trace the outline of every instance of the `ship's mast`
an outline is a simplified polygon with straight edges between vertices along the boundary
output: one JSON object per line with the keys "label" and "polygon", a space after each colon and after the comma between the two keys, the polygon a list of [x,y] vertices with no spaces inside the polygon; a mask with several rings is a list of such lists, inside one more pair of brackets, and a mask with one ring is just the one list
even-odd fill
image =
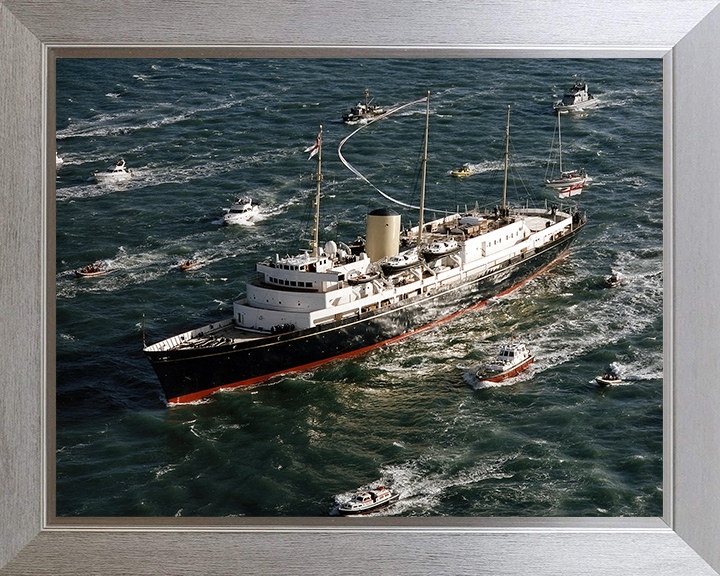
{"label": "ship's mast", "polygon": [[428,147],[429,121],[429,103],[430,93],[428,90],[426,101],[426,119],[424,143],[424,147],[422,161],[422,171],[419,220],[417,245],[420,246],[422,239],[422,232],[424,225],[424,209],[425,193],[426,177],[428,154],[427,155]]}
{"label": "ship's mast", "polygon": [[558,113],[558,148],[560,178],[564,177],[562,175],[563,172],[562,167],[562,150],[561,129],[560,120],[561,114],[559,110]]}
{"label": "ship's mast", "polygon": [[314,203],[315,208],[313,233],[314,233],[312,246],[313,250],[312,255],[316,259],[319,255],[319,231],[320,209],[320,200],[321,182],[323,178],[321,170],[322,158],[322,126],[320,124],[318,138],[318,151],[317,156],[318,158],[317,173],[315,177],[317,185]]}
{"label": "ship's mast", "polygon": [[502,216],[504,216],[506,212],[506,204],[507,186],[508,176],[509,142],[509,135],[510,113],[510,105],[508,105],[507,110],[506,138],[506,146],[504,162],[504,183],[503,187],[502,208]]}

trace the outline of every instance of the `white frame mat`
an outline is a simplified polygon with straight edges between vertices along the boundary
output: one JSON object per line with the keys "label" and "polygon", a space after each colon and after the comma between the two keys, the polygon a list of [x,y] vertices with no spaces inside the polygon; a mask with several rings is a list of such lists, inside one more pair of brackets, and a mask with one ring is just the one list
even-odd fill
{"label": "white frame mat", "polygon": [[[554,0],[397,0],[393,2],[342,0],[128,0],[110,3],[98,0],[0,0],[0,487],[0,575],[54,575],[367,574],[580,575],[717,576],[720,566],[720,343],[716,329],[720,324],[720,269],[718,263],[720,200],[717,179],[720,145],[720,19],[719,0],[579,0],[564,8]],[[163,518],[57,519],[54,514],[55,170],[55,58],[86,55],[103,56],[441,57],[644,57],[664,59],[664,513],[662,518],[381,518],[361,523],[347,519],[167,519]]]}

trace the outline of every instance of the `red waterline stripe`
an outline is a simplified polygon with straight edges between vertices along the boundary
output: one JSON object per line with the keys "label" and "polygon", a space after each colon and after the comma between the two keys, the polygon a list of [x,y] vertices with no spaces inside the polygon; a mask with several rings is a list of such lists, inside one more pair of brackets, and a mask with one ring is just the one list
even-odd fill
{"label": "red waterline stripe", "polygon": [[[421,327],[369,346],[342,354],[293,368],[241,381],[236,382],[173,398],[168,400],[168,405],[181,404],[193,402],[220,390],[253,385],[279,375],[288,374],[310,370],[328,362],[360,355],[379,347],[387,345],[401,340],[450,320],[466,312],[478,309],[486,305],[488,299]],[[493,298],[504,296],[515,290],[536,277],[552,266],[565,255],[565,252],[554,260],[524,280],[508,289],[493,296]]]}

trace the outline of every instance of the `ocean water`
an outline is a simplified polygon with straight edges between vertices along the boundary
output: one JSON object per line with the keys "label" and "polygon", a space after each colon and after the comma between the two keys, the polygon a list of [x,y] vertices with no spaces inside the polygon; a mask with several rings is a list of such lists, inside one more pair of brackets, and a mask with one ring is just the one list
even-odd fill
{"label": "ocean water", "polygon": [[[656,516],[662,515],[663,268],[662,263],[662,81],[661,60],[447,60],[348,60],[58,59],[57,64],[57,150],[65,162],[57,171],[57,485],[58,516],[327,516],[356,489],[384,483],[401,494],[400,501],[376,515],[403,516]],[[365,213],[388,205],[403,213],[404,224],[417,223],[417,213],[394,206],[340,164],[336,145],[354,129],[339,120],[367,89],[385,108],[430,94],[430,137],[426,205],[441,211],[500,202],[507,105],[511,106],[510,204],[558,202],[542,184],[556,126],[551,104],[582,76],[599,101],[596,108],[562,116],[564,165],[586,168],[595,181],[579,199],[590,221],[565,258],[515,291],[433,329],[359,357],[276,378],[252,388],[223,391],[190,405],[169,407],[141,346],[229,315],[256,263],[270,256],[296,253],[308,247],[314,164],[304,152],[323,125],[323,195],[321,205],[321,240],[351,241],[364,232]],[[382,191],[406,203],[416,203],[425,115],[421,104],[359,132],[343,148],[344,156]],[[523,338],[537,361],[506,386],[474,390],[470,373],[512,335]],[[260,216],[249,225],[220,226],[224,211],[238,195],[249,195],[262,206]],[[122,158],[134,172],[132,180],[98,186],[90,176]],[[104,277],[76,279],[73,271],[97,260],[112,268]],[[624,378],[624,384],[600,389],[593,380],[611,366]],[[466,179],[451,178],[449,172],[468,162],[479,173]],[[625,278],[620,288],[605,289],[602,278],[612,270]],[[181,273],[179,264],[192,257],[201,266]]]}

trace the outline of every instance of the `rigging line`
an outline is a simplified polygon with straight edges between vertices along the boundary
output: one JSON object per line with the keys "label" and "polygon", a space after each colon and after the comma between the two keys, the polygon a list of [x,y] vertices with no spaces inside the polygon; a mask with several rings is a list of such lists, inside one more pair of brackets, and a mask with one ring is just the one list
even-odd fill
{"label": "rigging line", "polygon": [[[342,154],[342,147],[348,140],[358,132],[366,128],[371,124],[405,108],[409,106],[427,101],[427,97],[423,97],[416,100],[403,104],[397,106],[391,109],[379,116],[370,120],[365,124],[356,129],[342,140],[338,146],[338,155],[342,163],[352,172],[362,180],[368,184],[384,197],[389,200],[399,205],[420,211],[420,207],[405,203],[395,199],[386,194],[371,182],[347,161]],[[434,211],[447,214],[448,210],[435,210],[431,208],[425,208],[424,211]]]}

